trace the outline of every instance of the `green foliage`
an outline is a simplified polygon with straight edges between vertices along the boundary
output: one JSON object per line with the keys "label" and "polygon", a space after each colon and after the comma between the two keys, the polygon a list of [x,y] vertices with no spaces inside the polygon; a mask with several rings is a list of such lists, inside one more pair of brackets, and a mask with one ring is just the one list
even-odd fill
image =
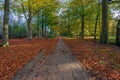
{"label": "green foliage", "polygon": [[36,37],[38,36],[38,29],[36,24],[32,24],[32,28],[33,36]]}
{"label": "green foliage", "polygon": [[9,31],[10,35],[9,33],[10,37],[19,38],[25,38],[26,36],[26,28],[25,27],[21,27],[17,25],[13,26],[9,26]]}
{"label": "green foliage", "polygon": [[[85,20],[84,18],[85,29],[83,30],[85,30],[85,34],[83,35],[89,36],[87,35],[91,35],[95,34],[93,33],[96,15],[97,13],[98,8],[97,4],[98,5],[95,0],[86,0],[88,1],[80,0],[82,1],[78,0],[72,0],[71,3],[66,4],[67,6],[68,7],[63,7],[64,10],[62,14],[61,15],[60,22],[61,20],[61,25],[63,29],[62,30],[62,31],[64,35],[64,31],[66,35],[67,34],[69,33],[66,33],[66,31],[69,31],[66,29],[70,29],[71,36],[72,35],[80,35],[81,32],[80,27],[81,29],[81,24],[82,16],[84,15]],[[99,32],[99,30],[97,30],[97,35]],[[68,20],[69,18],[69,22]]]}
{"label": "green foliage", "polygon": [[[84,21],[85,29],[84,27],[85,36],[94,36],[94,31],[96,19],[96,15],[97,15],[99,11],[99,15],[103,15],[101,13],[101,5],[98,5],[97,1],[95,0],[71,0],[67,2],[69,3],[58,3],[57,0],[11,0],[11,7],[10,5],[11,12],[12,12],[18,15],[23,15],[27,18],[26,21],[28,20],[29,16],[29,10],[31,10],[31,16],[33,21],[34,19],[37,21],[33,22],[31,21],[32,26],[33,36],[37,36],[38,34],[38,17],[40,17],[40,31],[42,34],[42,29],[41,29],[43,26],[45,30],[45,26],[49,26],[50,29],[53,30],[54,34],[49,32],[49,35],[50,37],[54,35],[55,34],[58,35],[60,35],[58,34],[71,37],[74,36],[79,36],[81,32],[81,21],[83,14],[84,16]],[[111,14],[111,10],[110,9],[119,10],[120,7],[119,4],[108,4],[110,8],[109,10],[109,34],[115,37],[116,33],[116,21],[112,19],[113,14]],[[10,27],[10,35],[14,35],[14,37],[26,37],[26,35],[28,32],[27,25],[26,27],[22,27],[14,26],[15,27]],[[100,36],[101,28],[101,16],[99,16],[98,24],[97,25],[96,36]],[[59,16],[58,14],[60,11],[61,8],[61,13]],[[113,21],[115,21],[114,28],[113,25]],[[3,10],[3,7],[2,8]],[[112,35],[113,34],[115,35]]]}

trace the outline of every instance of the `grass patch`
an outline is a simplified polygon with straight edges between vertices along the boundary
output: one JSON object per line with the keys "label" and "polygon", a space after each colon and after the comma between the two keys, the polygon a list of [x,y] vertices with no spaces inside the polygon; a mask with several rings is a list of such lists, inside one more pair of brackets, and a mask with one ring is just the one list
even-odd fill
{"label": "grass patch", "polygon": [[109,42],[114,43],[116,42],[116,37],[114,36],[109,36]]}

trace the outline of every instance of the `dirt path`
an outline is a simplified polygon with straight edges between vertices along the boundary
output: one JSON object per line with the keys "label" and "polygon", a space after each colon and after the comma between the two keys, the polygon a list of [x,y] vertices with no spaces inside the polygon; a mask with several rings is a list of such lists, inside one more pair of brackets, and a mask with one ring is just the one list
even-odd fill
{"label": "dirt path", "polygon": [[[89,80],[90,78],[87,72],[82,66],[80,62],[72,55],[70,51],[64,44],[61,40],[59,40],[57,45],[54,51],[54,54],[52,54],[48,56],[47,57],[42,54],[37,55],[32,61],[27,64],[24,68],[20,70],[14,78],[13,80]],[[43,62],[41,61],[42,59],[43,61]]]}

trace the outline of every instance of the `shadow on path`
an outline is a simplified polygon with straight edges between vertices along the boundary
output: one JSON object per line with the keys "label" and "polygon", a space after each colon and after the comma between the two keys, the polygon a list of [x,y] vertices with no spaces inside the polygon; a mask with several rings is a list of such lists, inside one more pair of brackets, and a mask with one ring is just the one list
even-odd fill
{"label": "shadow on path", "polygon": [[[48,55],[50,56],[45,56],[42,54],[37,55],[32,61],[27,64],[26,65],[26,66],[17,73],[13,80],[89,80],[90,78],[90,77],[87,72],[82,65],[72,54],[68,48],[63,42],[61,39],[58,42],[56,48],[55,46],[54,54]],[[42,62],[43,61],[45,62]]]}

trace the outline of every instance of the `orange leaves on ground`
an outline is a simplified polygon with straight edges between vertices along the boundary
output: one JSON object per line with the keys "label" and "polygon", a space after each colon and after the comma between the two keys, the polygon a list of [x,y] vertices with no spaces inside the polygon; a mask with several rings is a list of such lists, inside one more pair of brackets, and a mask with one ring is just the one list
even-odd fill
{"label": "orange leaves on ground", "polygon": [[[0,80],[11,80],[12,78],[19,69],[21,68],[36,55],[42,51],[44,49],[47,54],[51,54],[55,45],[57,41],[57,39],[34,39],[30,41],[29,41],[25,39],[12,39],[11,41],[10,39],[10,44],[12,44],[8,47],[4,48],[0,48]],[[41,62],[43,61],[38,61]]]}
{"label": "orange leaves on ground", "polygon": [[92,76],[92,80],[120,80],[120,48],[114,46],[108,45],[100,44],[96,41],[90,40],[86,40],[70,39],[71,40],[64,39],[65,42],[71,50],[74,55],[82,62],[91,75]]}

